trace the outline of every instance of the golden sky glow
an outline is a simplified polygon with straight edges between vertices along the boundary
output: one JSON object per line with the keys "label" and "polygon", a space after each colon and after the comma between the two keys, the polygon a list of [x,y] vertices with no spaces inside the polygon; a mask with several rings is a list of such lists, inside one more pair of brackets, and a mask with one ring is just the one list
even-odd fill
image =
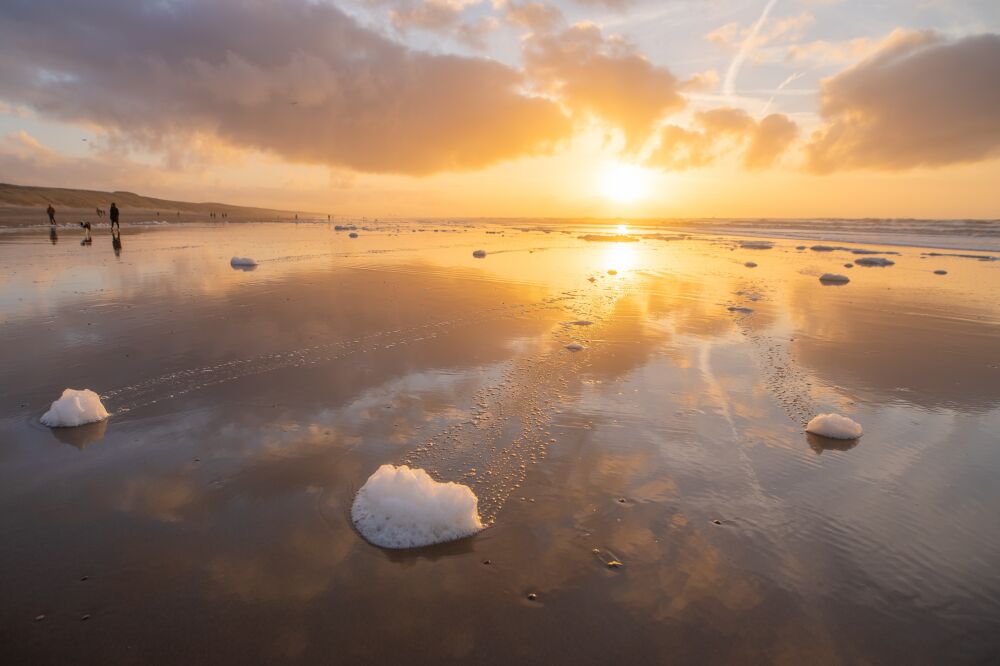
{"label": "golden sky glow", "polygon": [[[8,72],[0,80],[0,182],[129,191],[188,200],[210,200],[343,215],[549,217],[1000,217],[1000,93],[994,77],[1000,66],[1000,20],[994,3],[884,3],[795,1],[645,2],[516,2],[512,0],[291,1],[247,7],[233,0],[212,3],[55,0],[19,13],[0,8],[0,54]],[[150,24],[159,39],[105,49],[68,25],[138,35]]]}

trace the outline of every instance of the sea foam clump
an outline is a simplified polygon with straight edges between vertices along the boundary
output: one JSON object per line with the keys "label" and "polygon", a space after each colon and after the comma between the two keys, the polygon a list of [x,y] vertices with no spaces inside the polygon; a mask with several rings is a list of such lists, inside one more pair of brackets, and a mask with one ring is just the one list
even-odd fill
{"label": "sea foam clump", "polygon": [[851,280],[846,276],[841,274],[825,273],[819,277],[820,283],[829,284],[847,284]]}
{"label": "sea foam clump", "polygon": [[856,439],[861,437],[863,433],[862,426],[848,417],[832,414],[820,414],[809,421],[806,427],[806,432],[833,439]]}
{"label": "sea foam clump", "polygon": [[478,499],[469,487],[452,482],[438,483],[424,469],[385,464],[373,473],[357,493],[351,511],[352,519],[357,529],[366,540],[377,546],[394,549],[413,548],[451,541],[472,535],[484,529],[478,513]]}
{"label": "sea foam clump", "polygon": [[73,427],[101,421],[108,418],[109,414],[96,393],[88,389],[79,390],[68,388],[63,391],[60,398],[52,403],[50,408],[41,418],[41,424],[51,427]]}
{"label": "sea foam clump", "polygon": [[241,257],[233,256],[230,262],[232,267],[253,267],[257,266],[257,262],[254,259],[246,257]]}

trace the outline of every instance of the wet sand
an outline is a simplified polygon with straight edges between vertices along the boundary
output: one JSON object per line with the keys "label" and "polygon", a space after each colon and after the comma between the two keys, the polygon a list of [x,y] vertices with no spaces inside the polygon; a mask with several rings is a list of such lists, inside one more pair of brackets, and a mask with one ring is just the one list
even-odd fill
{"label": "wet sand", "polygon": [[[935,249],[840,242],[834,252],[812,251],[810,242],[776,237],[771,249],[752,249],[734,235],[642,231],[634,242],[580,240],[614,228],[543,229],[533,224],[399,223],[372,225],[355,239],[324,224],[124,225],[118,256],[104,228],[84,247],[78,231],[62,230],[53,245],[44,230],[0,232],[0,530],[0,660],[17,664],[318,663],[986,663],[1000,658],[1000,485],[1000,301],[1000,262],[928,254]],[[352,496],[380,464],[405,462],[474,488],[487,529],[468,539],[410,551],[388,551],[366,544],[350,523]],[[108,422],[76,429],[46,429],[38,418],[65,387],[95,389],[112,414]],[[830,410],[849,415],[866,429],[859,442],[837,442],[804,434],[807,418]],[[892,253],[890,267],[842,266],[859,258],[850,248]],[[847,274],[850,284],[825,287],[817,277],[826,272]],[[255,271],[231,269],[233,255],[257,259]]]}

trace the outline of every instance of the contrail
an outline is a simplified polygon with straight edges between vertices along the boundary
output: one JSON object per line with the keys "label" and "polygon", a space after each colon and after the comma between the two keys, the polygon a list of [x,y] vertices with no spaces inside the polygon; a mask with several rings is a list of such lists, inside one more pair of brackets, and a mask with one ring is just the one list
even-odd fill
{"label": "contrail", "polygon": [[744,62],[749,54],[759,32],[773,8],[778,0],[769,0],[765,6],[760,16],[751,29],[750,33],[742,43],[739,50],[733,59],[727,71],[724,81],[723,92],[729,98],[733,97],[735,90],[735,81]]}
{"label": "contrail", "polygon": [[805,72],[796,72],[787,77],[784,81],[781,82],[762,109],[758,115],[761,116],[765,115],[773,103],[777,93],[779,92],[791,83],[805,75]]}

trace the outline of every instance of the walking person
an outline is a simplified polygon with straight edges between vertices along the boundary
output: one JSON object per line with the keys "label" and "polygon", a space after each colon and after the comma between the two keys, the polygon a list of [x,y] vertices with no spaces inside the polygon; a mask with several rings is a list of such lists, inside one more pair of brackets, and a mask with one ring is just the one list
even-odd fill
{"label": "walking person", "polygon": [[56,225],[55,216],[55,210],[51,204],[48,204],[47,211],[48,217],[50,221],[50,225],[54,227]]}
{"label": "walking person", "polygon": [[120,229],[119,218],[119,210],[113,201],[110,207],[110,215],[111,227],[112,229],[116,228],[116,227]]}

